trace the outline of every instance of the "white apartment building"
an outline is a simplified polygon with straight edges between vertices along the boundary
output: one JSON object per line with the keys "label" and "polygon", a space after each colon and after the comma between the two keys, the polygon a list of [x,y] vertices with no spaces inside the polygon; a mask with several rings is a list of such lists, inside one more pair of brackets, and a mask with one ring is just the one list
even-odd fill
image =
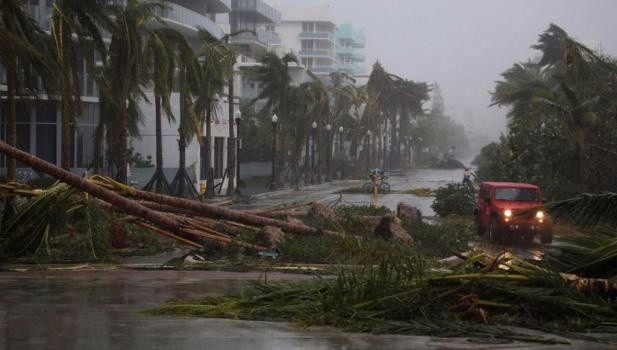
{"label": "white apartment building", "polygon": [[[61,113],[56,102],[52,100],[44,100],[30,105],[17,101],[17,131],[18,147],[50,162],[60,165]],[[217,24],[217,16],[228,16],[232,9],[232,0],[164,0],[165,8],[158,10],[158,14],[168,26],[181,32],[193,43],[197,39],[197,27],[205,29],[218,38],[222,38],[230,27]],[[83,114],[79,120],[73,140],[71,166],[76,173],[82,173],[92,164],[93,156],[94,132],[100,118],[99,103],[99,88],[83,62],[80,76],[83,108]],[[222,181],[226,162],[228,130],[228,96],[221,96],[212,124],[213,146],[212,155],[206,155],[198,140],[194,138],[188,147],[186,152],[187,166],[196,186],[199,180],[205,178],[205,171],[202,166],[206,157],[211,157],[218,182]],[[140,127],[140,137],[129,140],[130,146],[144,157],[150,156],[154,162],[156,149],[154,108],[153,104],[143,101],[140,105],[143,123]],[[165,170],[168,181],[172,180],[178,166],[178,124],[163,122],[163,158]],[[29,0],[26,5],[29,13],[39,24],[42,29],[49,31],[53,0]],[[153,168],[134,169],[130,172],[132,176],[131,180],[139,187],[144,186],[154,172]],[[0,108],[0,138],[5,139],[5,127],[6,119],[3,114],[4,108]],[[177,118],[179,114],[178,92],[171,96],[173,112]],[[0,91],[6,91],[5,74],[0,74]],[[4,171],[6,164],[4,156],[0,156],[0,171]],[[242,3],[248,0],[234,0],[233,3]],[[153,102],[152,93],[147,94]]]}
{"label": "white apartment building", "polygon": [[328,5],[302,5],[296,6],[280,5],[282,16],[282,23],[277,29],[281,37],[283,50],[293,52],[298,58],[302,66],[309,70],[324,81],[329,81],[329,75],[336,70],[336,42],[335,35],[338,27]]}

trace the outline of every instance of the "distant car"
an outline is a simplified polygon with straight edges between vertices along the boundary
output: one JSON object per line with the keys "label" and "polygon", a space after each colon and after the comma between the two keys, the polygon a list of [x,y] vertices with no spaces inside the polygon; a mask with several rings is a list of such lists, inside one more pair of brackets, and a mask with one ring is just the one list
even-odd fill
{"label": "distant car", "polygon": [[474,209],[475,222],[478,235],[488,234],[488,241],[505,243],[520,238],[531,242],[538,235],[542,244],[548,244],[552,242],[553,237],[551,220],[541,208],[543,203],[541,190],[538,186],[524,183],[500,182],[482,182]]}

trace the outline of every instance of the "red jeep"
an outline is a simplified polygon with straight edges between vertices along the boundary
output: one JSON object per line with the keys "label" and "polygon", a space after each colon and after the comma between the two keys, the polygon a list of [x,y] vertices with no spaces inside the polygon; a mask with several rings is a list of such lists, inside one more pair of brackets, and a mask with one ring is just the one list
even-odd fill
{"label": "red jeep", "polygon": [[488,238],[490,242],[505,242],[518,238],[522,238],[531,242],[538,234],[542,243],[547,244],[552,242],[552,225],[547,215],[539,208],[543,203],[541,190],[538,186],[524,183],[496,182],[482,182],[474,212],[478,236],[488,232]]}

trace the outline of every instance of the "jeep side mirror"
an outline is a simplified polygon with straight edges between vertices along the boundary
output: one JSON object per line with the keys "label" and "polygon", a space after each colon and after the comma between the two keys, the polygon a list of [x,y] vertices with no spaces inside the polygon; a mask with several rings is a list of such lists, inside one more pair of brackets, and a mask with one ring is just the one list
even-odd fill
{"label": "jeep side mirror", "polygon": [[544,204],[548,203],[548,200],[546,198],[542,198],[541,202]]}
{"label": "jeep side mirror", "polygon": [[490,204],[491,200],[490,197],[486,197],[485,196],[484,201],[486,204]]}

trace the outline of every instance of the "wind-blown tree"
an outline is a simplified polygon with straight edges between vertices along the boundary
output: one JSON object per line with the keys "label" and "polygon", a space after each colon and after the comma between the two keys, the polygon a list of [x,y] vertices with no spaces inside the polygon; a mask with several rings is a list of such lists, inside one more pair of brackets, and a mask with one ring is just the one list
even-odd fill
{"label": "wind-blown tree", "polygon": [[167,119],[170,123],[176,121],[172,111],[170,99],[173,89],[174,79],[174,75],[177,65],[176,61],[179,59],[176,47],[181,47],[190,51],[190,46],[182,34],[172,29],[164,27],[151,31],[147,39],[144,54],[144,66],[151,82],[155,107],[156,167],[154,175],[145,187],[146,190],[153,190],[158,193],[171,193],[170,186],[164,174],[163,167],[162,124],[162,114],[165,113]]}
{"label": "wind-blown tree", "polygon": [[288,123],[287,118],[289,102],[288,97],[292,82],[288,70],[291,63],[299,63],[295,55],[289,53],[281,57],[273,53],[267,53],[260,60],[261,65],[253,67],[244,67],[243,71],[249,79],[263,84],[263,88],[259,95],[250,102],[253,106],[258,100],[266,100],[265,104],[258,114],[260,117],[270,116],[275,112],[279,118],[280,142],[280,149],[283,151],[281,159],[284,165],[287,161],[287,143]]}
{"label": "wind-blown tree", "polygon": [[[510,107],[509,116],[511,130],[522,131],[527,124],[539,126],[534,133],[553,127],[551,133],[555,137],[561,137],[567,145],[572,145],[571,156],[566,162],[571,165],[564,170],[571,176],[573,186],[579,193],[588,189],[585,169],[588,168],[590,156],[589,146],[598,135],[597,125],[601,119],[602,109],[609,97],[607,87],[614,85],[617,66],[611,60],[596,53],[569,37],[565,31],[552,23],[548,30],[540,35],[539,43],[531,47],[542,51],[543,57],[538,63],[516,64],[502,75],[504,80],[497,82],[493,98],[494,105]],[[518,152],[526,149],[519,144],[513,151]]]}
{"label": "wind-blown tree", "polygon": [[155,15],[155,9],[161,6],[155,3],[148,3],[137,0],[128,0],[125,5],[112,6],[113,22],[111,26],[111,41],[109,47],[109,60],[104,66],[100,85],[102,92],[101,112],[102,110],[101,126],[104,126],[107,138],[108,157],[117,169],[117,180],[123,183],[127,183],[128,151],[128,135],[138,135],[139,110],[139,101],[146,96],[142,89],[149,83],[144,65],[144,34],[150,31],[146,23],[159,18]]}
{"label": "wind-blown tree", "polygon": [[[45,47],[44,35],[34,20],[27,14],[23,0],[0,0],[0,61],[6,73],[6,112],[5,117],[7,140],[8,145],[15,147],[17,142],[16,121],[16,98],[20,95],[24,95],[26,88],[31,91],[36,90],[36,83],[30,73],[34,70],[42,77],[50,68],[45,64],[44,55],[40,49]],[[16,161],[9,157],[7,161],[7,178],[10,182],[16,179]]]}
{"label": "wind-blown tree", "polygon": [[102,30],[111,28],[110,13],[110,8],[105,0],[91,0],[87,1],[75,0],[56,0],[53,5],[53,12],[51,20],[51,31],[53,42],[52,58],[56,82],[54,86],[60,101],[62,120],[61,145],[61,167],[69,171],[72,157],[71,143],[76,127],[77,121],[81,114],[81,87],[79,81],[79,76],[82,72],[82,60],[86,61],[88,69],[93,70],[94,64],[94,52],[98,51],[102,59],[106,59],[106,48],[102,35]]}
{"label": "wind-blown tree", "polygon": [[199,86],[201,78],[199,66],[196,55],[190,46],[179,45],[177,48],[178,56],[177,64],[178,66],[178,76],[177,80],[179,95],[180,118],[178,131],[179,135],[178,144],[179,157],[178,170],[172,181],[171,188],[172,194],[182,197],[197,198],[199,194],[194,187],[191,179],[186,170],[186,148],[195,135],[201,135],[203,124],[202,112],[197,110],[195,106],[195,96],[199,91]]}
{"label": "wind-blown tree", "polygon": [[429,98],[429,86],[425,83],[418,83],[408,80],[400,80],[395,82],[395,93],[397,97],[399,120],[399,130],[398,137],[394,146],[395,158],[396,161],[395,166],[400,166],[402,158],[401,150],[401,146],[404,140],[406,150],[409,154],[410,149],[409,138],[411,134],[411,128],[410,124],[412,120],[424,114],[423,105]]}
{"label": "wind-blown tree", "polygon": [[197,98],[195,103],[197,115],[202,116],[205,110],[205,122],[203,119],[200,125],[206,124],[205,150],[206,154],[206,197],[212,197],[215,195],[214,188],[214,171],[212,157],[212,117],[216,111],[218,98],[223,94],[225,85],[233,74],[233,67],[237,58],[231,47],[222,40],[218,40],[205,30],[199,29],[200,47],[197,53],[200,62],[199,73],[199,78]]}

